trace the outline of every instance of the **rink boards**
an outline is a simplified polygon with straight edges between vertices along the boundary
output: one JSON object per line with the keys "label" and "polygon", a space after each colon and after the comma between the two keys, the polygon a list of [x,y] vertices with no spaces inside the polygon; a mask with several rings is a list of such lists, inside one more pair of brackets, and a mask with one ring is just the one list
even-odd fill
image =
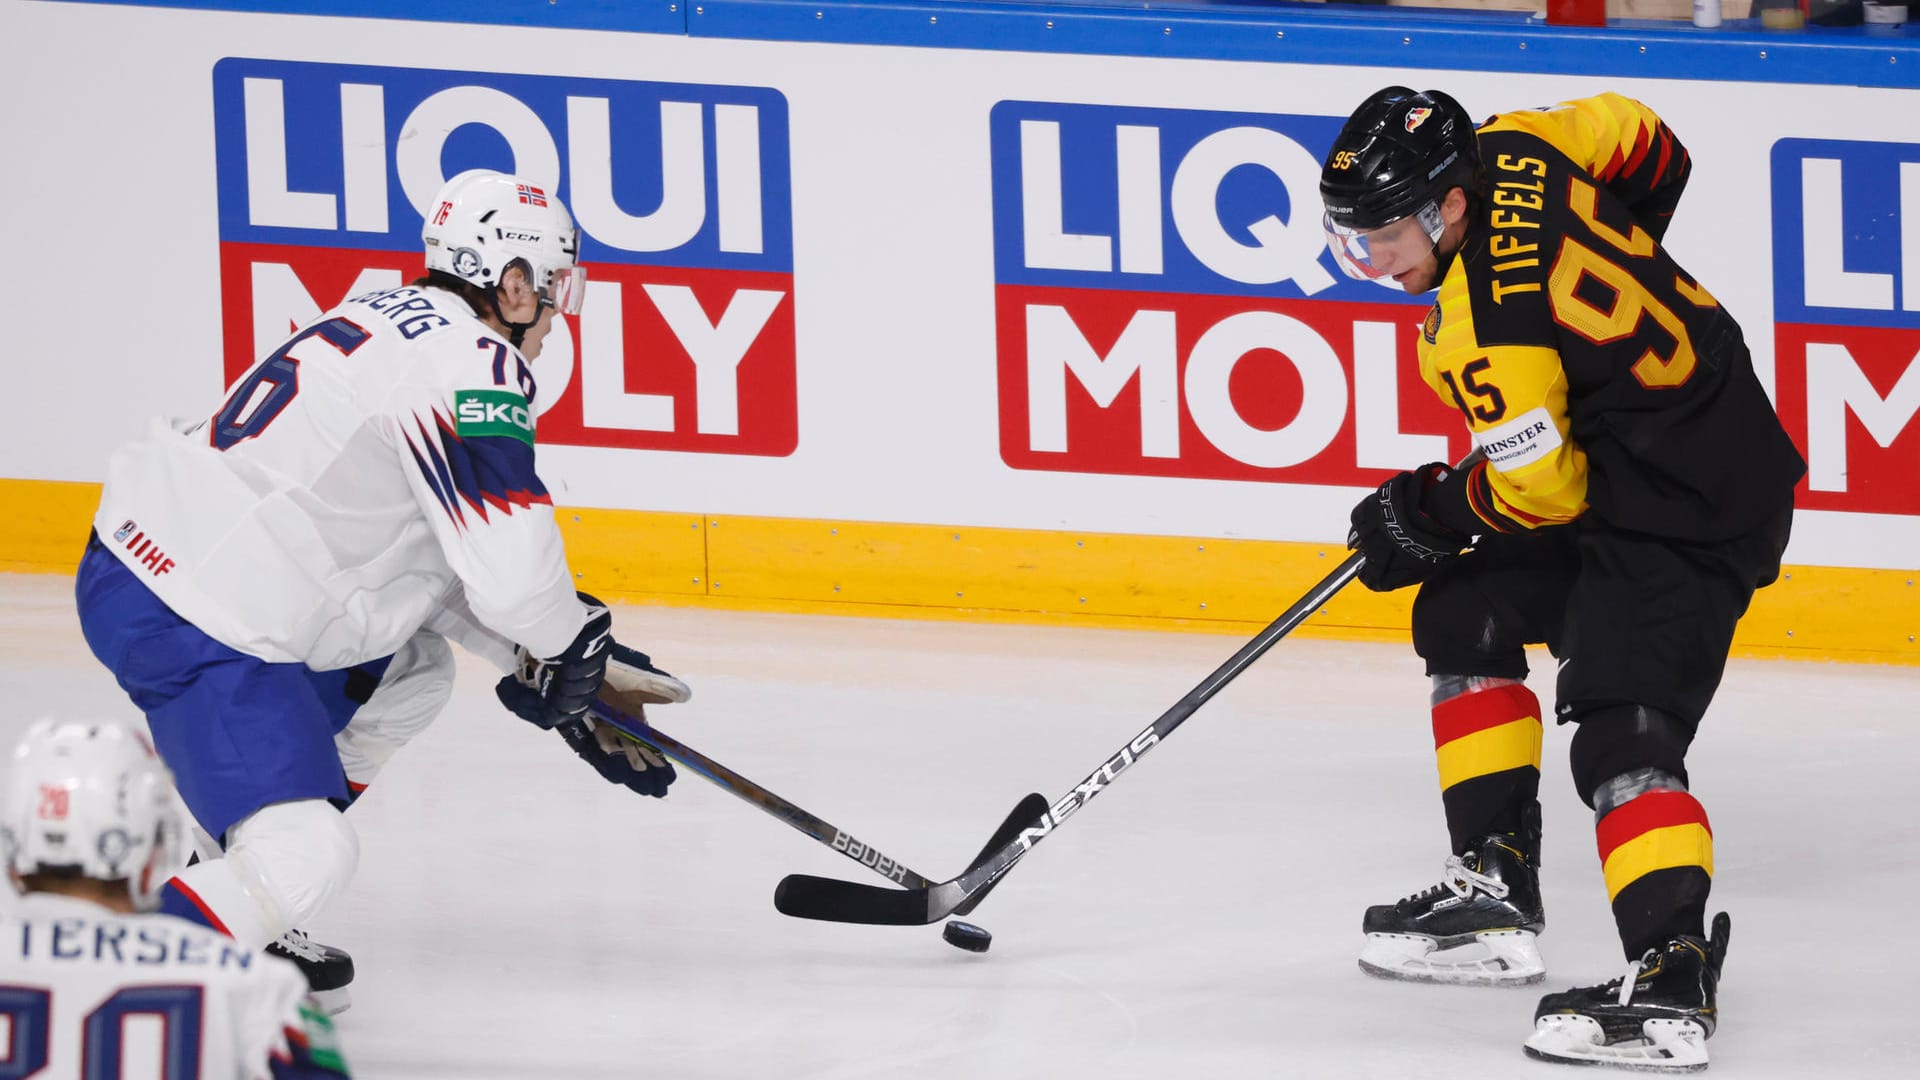
{"label": "rink boards", "polygon": [[[52,171],[8,176],[17,251],[34,252],[32,281],[68,281],[15,326],[22,409],[0,449],[0,496],[18,525],[0,537],[0,567],[69,570],[109,451],[155,414],[198,415],[264,349],[344,295],[415,274],[420,207],[445,175],[475,165],[517,169],[560,193],[583,225],[589,302],[535,364],[543,464],[583,587],[628,599],[808,610],[1239,629],[1266,621],[1337,563],[1351,503],[1392,469],[1464,453],[1461,426],[1409,370],[1424,303],[1341,277],[1320,248],[1316,166],[1351,104],[1390,81],[1444,87],[1477,115],[1611,89],[1642,98],[1666,117],[1693,153],[1696,173],[1668,245],[1741,321],[1783,420],[1810,460],[1785,581],[1760,595],[1738,641],[1744,652],[1920,662],[1920,601],[1911,585],[1920,539],[1920,153],[1920,38],[1908,35],[1711,33],[1645,24],[1582,33],[1501,17],[1285,14],[1206,4],[1130,13],[1081,5],[620,5],[413,4],[403,21],[372,5],[328,5],[329,17],[171,6],[7,3],[0,79],[16,101],[58,84],[71,92],[1,120],[8,143]],[[1307,625],[1328,634],[1402,635],[1408,598],[1348,592]]]}

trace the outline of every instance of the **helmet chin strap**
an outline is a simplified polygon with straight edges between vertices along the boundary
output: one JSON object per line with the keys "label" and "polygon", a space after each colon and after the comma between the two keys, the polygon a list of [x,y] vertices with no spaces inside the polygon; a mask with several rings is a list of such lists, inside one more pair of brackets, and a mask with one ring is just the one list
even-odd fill
{"label": "helmet chin strap", "polygon": [[1459,249],[1449,253],[1442,254],[1437,243],[1434,250],[1437,265],[1435,276],[1435,286],[1444,281],[1454,261],[1459,253]]}
{"label": "helmet chin strap", "polygon": [[1459,243],[1452,252],[1441,254],[1439,240],[1435,244],[1435,252],[1437,264],[1436,285],[1445,280],[1452,264],[1471,239],[1472,229],[1472,220],[1469,216],[1467,232],[1462,235]]}
{"label": "helmet chin strap", "polygon": [[496,286],[488,290],[488,298],[497,320],[507,328],[510,342],[517,350],[522,346],[526,333],[538,322],[539,310],[536,306],[535,319],[524,323],[515,323],[506,316],[499,303],[499,288]]}

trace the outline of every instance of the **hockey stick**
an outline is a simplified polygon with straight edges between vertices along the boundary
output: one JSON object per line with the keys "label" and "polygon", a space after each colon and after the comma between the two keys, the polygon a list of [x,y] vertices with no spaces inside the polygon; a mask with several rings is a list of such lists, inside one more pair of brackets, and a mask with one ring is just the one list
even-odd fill
{"label": "hockey stick", "polygon": [[[1168,736],[1231,681],[1357,576],[1364,556],[1354,553],[1144,730],[1139,732],[1071,791],[1051,804],[1034,827],[1026,828],[989,855],[982,857],[957,877],[928,888],[890,890],[842,880],[802,874],[787,875],[776,888],[775,907],[788,916],[827,921],[885,925],[913,925],[934,923],[962,910],[977,895],[983,894],[1066,819]],[[1476,449],[1456,468],[1466,468],[1480,459]]]}
{"label": "hockey stick", "polygon": [[[619,710],[601,700],[589,708],[594,720],[611,726],[661,752],[679,764],[837,852],[896,883],[910,889],[928,889],[934,883],[893,858],[648,724],[644,719]],[[1022,801],[989,841],[987,851],[997,850],[1022,829],[1044,815],[1047,802],[1036,792]]]}

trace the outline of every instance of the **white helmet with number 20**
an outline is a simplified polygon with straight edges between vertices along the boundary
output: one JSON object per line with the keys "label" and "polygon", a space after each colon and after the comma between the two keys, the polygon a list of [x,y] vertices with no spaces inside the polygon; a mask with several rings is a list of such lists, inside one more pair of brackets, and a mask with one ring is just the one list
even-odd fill
{"label": "white helmet with number 20", "polygon": [[104,881],[125,879],[135,908],[144,911],[157,907],[159,890],[173,872],[182,834],[169,774],[143,735],[117,723],[57,723],[45,720],[33,724],[13,753],[5,790],[0,795],[0,854],[15,873],[25,875],[75,867],[87,877]]}
{"label": "white helmet with number 20", "polygon": [[496,287],[510,264],[521,261],[534,288],[541,293],[544,302],[564,314],[578,314],[584,295],[584,270],[577,265],[579,234],[566,207],[556,195],[512,176],[491,170],[477,169],[461,172],[446,182],[428,210],[422,235],[427,267],[486,288]]}

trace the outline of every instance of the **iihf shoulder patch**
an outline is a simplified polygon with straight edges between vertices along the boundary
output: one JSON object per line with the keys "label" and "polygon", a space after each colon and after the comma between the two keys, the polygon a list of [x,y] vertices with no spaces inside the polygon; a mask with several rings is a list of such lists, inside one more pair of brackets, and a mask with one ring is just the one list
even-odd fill
{"label": "iihf shoulder patch", "polygon": [[1423,323],[1422,333],[1426,342],[1431,345],[1437,343],[1437,334],[1441,324],[1442,317],[1440,304],[1436,302],[1430,309]]}

